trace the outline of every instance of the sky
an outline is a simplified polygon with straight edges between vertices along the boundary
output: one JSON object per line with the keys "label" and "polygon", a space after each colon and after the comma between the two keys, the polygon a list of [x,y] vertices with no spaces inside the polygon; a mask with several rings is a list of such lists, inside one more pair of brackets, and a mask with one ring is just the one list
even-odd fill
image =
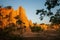
{"label": "sky", "polygon": [[[39,15],[36,15],[36,10],[39,9],[44,9],[42,8],[46,9],[45,5],[44,7],[45,0],[0,0],[0,5],[4,6],[2,7],[7,6],[12,6],[16,11],[20,5],[21,6],[26,10],[26,15],[29,20],[32,20],[33,23],[47,23],[45,24],[49,23],[49,17],[45,17],[42,21],[39,19]],[[55,10],[51,10],[54,11],[55,13]]]}

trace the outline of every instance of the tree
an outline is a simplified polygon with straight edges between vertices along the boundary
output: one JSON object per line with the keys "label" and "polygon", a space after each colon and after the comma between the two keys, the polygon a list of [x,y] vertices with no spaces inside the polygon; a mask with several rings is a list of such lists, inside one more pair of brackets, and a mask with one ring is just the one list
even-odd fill
{"label": "tree", "polygon": [[0,8],[2,7],[1,5]]}
{"label": "tree", "polygon": [[[54,24],[55,23],[55,24],[60,24],[60,19],[59,18],[60,18],[60,9],[57,10],[57,12],[55,14],[53,12],[51,12],[51,9],[56,7],[55,7],[60,5],[60,0],[46,0],[45,5],[47,7],[47,10],[42,9],[42,10],[37,10],[37,13],[36,14],[39,14],[40,13],[40,19],[43,20],[44,16],[47,16],[50,17],[49,23],[50,22]],[[48,10],[48,11],[47,11]]]}
{"label": "tree", "polygon": [[11,7],[13,6],[7,6],[3,8],[9,9],[13,8]]}
{"label": "tree", "polygon": [[40,20],[43,20],[43,15],[44,17],[47,13],[47,11],[43,9],[39,10],[38,9],[36,14],[38,15],[40,12]]}
{"label": "tree", "polygon": [[58,10],[57,11],[55,15],[50,17],[50,22],[51,22],[55,24],[60,24],[60,9]]}
{"label": "tree", "polygon": [[46,0],[45,5],[46,7],[47,5],[47,8],[50,12],[51,8],[53,8],[60,5],[59,1],[60,1],[60,0],[50,0]]}

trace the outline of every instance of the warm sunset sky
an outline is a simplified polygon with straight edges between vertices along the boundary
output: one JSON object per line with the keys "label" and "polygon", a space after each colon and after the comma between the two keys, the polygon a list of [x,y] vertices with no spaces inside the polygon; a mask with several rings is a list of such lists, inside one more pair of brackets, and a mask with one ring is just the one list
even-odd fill
{"label": "warm sunset sky", "polygon": [[[5,6],[12,6],[15,10],[18,9],[19,6],[21,6],[26,10],[26,14],[29,20],[31,19],[33,22],[42,23],[50,23],[48,22],[49,20],[48,16],[47,18],[46,16],[42,22],[39,18],[39,15],[36,15],[36,10],[39,9],[44,9],[42,8],[46,9],[45,5],[44,7],[45,0],[0,0],[0,5]],[[57,7],[53,10],[51,10],[55,12],[58,7]],[[59,6],[59,8],[60,8],[60,7]]]}

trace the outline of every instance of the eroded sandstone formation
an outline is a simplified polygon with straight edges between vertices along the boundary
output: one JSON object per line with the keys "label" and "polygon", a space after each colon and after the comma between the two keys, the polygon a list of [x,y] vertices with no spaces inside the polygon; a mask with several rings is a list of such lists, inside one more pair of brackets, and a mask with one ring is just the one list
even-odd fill
{"label": "eroded sandstone formation", "polygon": [[2,22],[2,26],[1,24],[2,28],[3,28],[10,22],[8,21],[10,18],[11,13],[13,9],[12,8],[10,9],[4,8],[0,8],[0,19],[1,17],[0,21]]}
{"label": "eroded sandstone formation", "polygon": [[[1,12],[0,10],[0,21],[2,21],[2,25],[0,25],[1,28],[3,28],[9,24],[10,23],[14,23],[16,26],[16,23],[17,19],[15,17],[18,16],[19,16],[19,19],[17,20],[19,20],[23,22],[23,24],[26,28],[27,31],[29,31],[29,21],[26,15],[26,13],[24,9],[23,9],[21,5],[17,10],[14,10],[12,7],[11,9],[5,8],[0,8]],[[20,25],[22,25],[21,23]]]}

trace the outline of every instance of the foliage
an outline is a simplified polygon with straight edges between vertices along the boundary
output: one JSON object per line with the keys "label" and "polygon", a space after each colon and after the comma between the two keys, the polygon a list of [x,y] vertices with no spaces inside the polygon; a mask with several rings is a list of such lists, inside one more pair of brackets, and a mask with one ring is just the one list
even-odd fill
{"label": "foliage", "polygon": [[47,9],[50,10],[52,10],[50,9],[60,5],[59,1],[60,1],[60,0],[50,0],[46,0],[45,5],[46,7],[47,5]]}
{"label": "foliage", "polygon": [[19,19],[19,15],[18,14],[15,18],[15,19]]}
{"label": "foliage", "polygon": [[1,5],[0,8],[2,7]]}
{"label": "foliage", "polygon": [[21,24],[22,22],[23,21],[19,20],[15,22],[18,24]]}
{"label": "foliage", "polygon": [[[54,24],[55,23],[55,24],[60,24],[60,9],[58,9],[56,13],[51,12],[51,9],[56,7],[55,7],[60,5],[60,0],[46,0],[45,5],[47,7],[47,10],[41,9],[41,10],[37,10],[37,13],[36,14],[39,14],[40,13],[40,20],[43,20],[44,16],[47,16],[50,17],[50,19],[49,22],[53,23]],[[48,11],[47,10],[48,10]]]}
{"label": "foliage", "polygon": [[15,27],[16,25],[12,23],[11,23],[4,28],[5,29],[0,28],[0,39],[5,40],[21,40],[23,38],[17,35],[15,35],[9,34],[13,31],[16,31]]}
{"label": "foliage", "polygon": [[43,15],[44,17],[47,13],[47,11],[43,9],[39,10],[38,9],[36,14],[38,15],[40,12],[40,19],[43,20]]}
{"label": "foliage", "polygon": [[13,8],[11,7],[13,6],[7,6],[3,8],[9,9]]}
{"label": "foliage", "polygon": [[17,35],[17,36],[9,34],[10,33],[5,32],[5,30],[1,29],[0,30],[0,40],[19,40],[23,39],[23,38]]}
{"label": "foliage", "polygon": [[37,32],[42,31],[41,27],[35,26],[31,27],[30,28],[32,32]]}

